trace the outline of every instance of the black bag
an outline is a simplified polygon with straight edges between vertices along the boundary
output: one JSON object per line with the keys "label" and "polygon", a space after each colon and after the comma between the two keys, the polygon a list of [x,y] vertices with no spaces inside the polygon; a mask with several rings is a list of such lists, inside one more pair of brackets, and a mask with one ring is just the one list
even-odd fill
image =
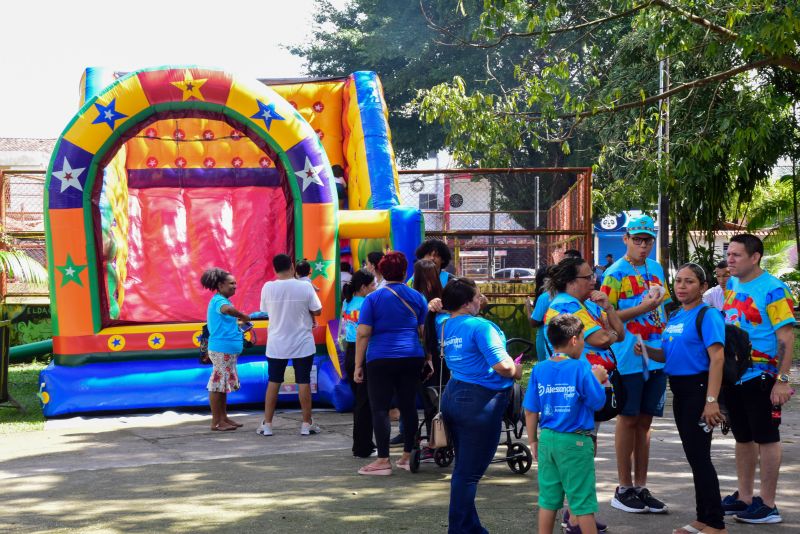
{"label": "black bag", "polygon": [[505,417],[511,425],[516,426],[519,421],[524,421],[524,414],[523,401],[525,393],[521,385],[517,381],[513,385],[508,405],[507,405]]}
{"label": "black bag", "polygon": [[202,332],[199,338],[199,347],[200,353],[199,360],[200,364],[209,365],[212,363],[208,355],[208,343],[210,334],[206,323],[202,328]]}
{"label": "black bag", "polygon": [[[752,357],[751,359],[752,347],[748,333],[736,326],[731,324],[725,324],[725,333],[724,356],[722,385],[732,386],[739,382],[744,373],[752,366]],[[695,323],[698,336],[702,343],[702,323],[705,314],[710,307],[706,305],[698,312]]]}
{"label": "black bag", "polygon": [[607,421],[619,415],[625,403],[626,395],[622,379],[617,366],[617,360],[613,351],[610,347],[608,350],[614,362],[614,369],[608,373],[608,378],[611,388],[605,387],[606,399],[604,406],[593,415],[596,422],[602,422]]}

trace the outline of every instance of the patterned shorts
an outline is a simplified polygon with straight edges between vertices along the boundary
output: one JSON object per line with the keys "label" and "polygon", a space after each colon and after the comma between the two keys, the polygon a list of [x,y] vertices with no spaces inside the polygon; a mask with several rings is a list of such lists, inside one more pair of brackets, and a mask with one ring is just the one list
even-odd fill
{"label": "patterned shorts", "polygon": [[237,354],[230,354],[212,351],[208,351],[209,357],[213,365],[213,369],[207,385],[207,390],[210,392],[228,393],[239,390],[240,386],[237,370]]}

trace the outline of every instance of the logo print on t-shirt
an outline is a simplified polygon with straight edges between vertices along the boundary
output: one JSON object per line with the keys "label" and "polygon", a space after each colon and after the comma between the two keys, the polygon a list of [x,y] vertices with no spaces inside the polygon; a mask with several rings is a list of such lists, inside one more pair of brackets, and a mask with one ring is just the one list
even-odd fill
{"label": "logo print on t-shirt", "polygon": [[742,324],[742,319],[746,320],[748,324],[756,326],[760,325],[763,321],[762,317],[752,297],[746,294],[740,293],[730,293],[728,297],[725,309],[728,321],[738,324]]}

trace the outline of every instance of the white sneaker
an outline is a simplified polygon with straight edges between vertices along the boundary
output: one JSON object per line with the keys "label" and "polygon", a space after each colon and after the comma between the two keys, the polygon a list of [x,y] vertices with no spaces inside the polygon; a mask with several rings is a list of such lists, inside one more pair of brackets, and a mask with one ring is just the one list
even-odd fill
{"label": "white sneaker", "polygon": [[263,419],[261,424],[256,430],[257,434],[265,436],[272,436],[273,434],[272,427],[271,423],[266,423]]}
{"label": "white sneaker", "polygon": [[321,432],[320,428],[317,424],[313,423],[308,423],[304,422],[301,424],[300,435],[304,435],[317,434]]}

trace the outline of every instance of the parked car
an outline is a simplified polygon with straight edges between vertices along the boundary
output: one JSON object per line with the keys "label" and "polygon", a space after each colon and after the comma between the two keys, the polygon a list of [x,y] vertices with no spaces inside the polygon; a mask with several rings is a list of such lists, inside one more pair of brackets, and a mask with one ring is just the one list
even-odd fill
{"label": "parked car", "polygon": [[515,268],[506,268],[495,271],[493,278],[494,281],[510,281],[514,280],[525,281],[533,281],[535,278],[535,269],[529,268],[521,268],[517,267]]}

